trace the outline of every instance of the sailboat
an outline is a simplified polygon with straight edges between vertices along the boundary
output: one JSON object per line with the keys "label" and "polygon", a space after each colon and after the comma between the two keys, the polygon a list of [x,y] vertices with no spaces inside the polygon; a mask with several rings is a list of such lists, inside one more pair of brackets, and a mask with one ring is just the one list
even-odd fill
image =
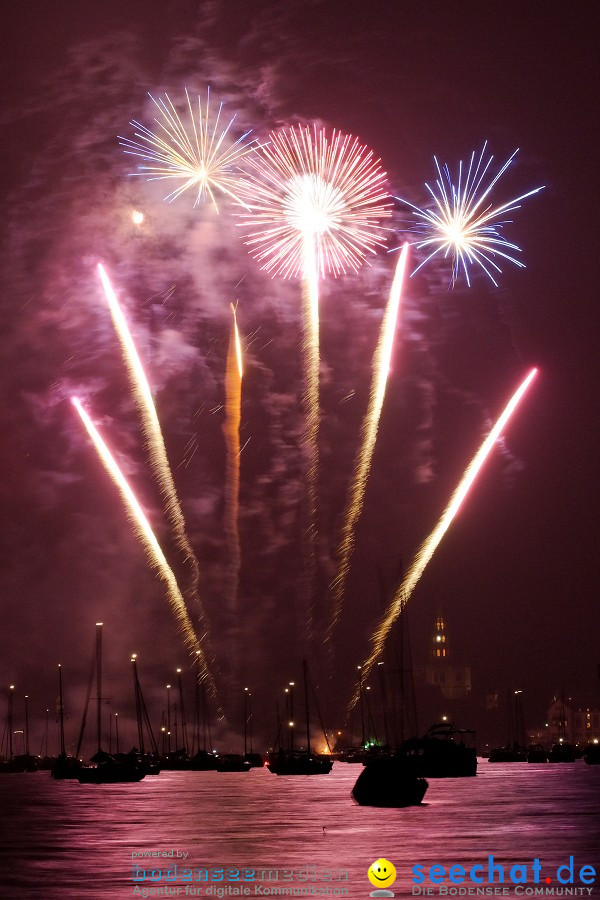
{"label": "sailboat", "polygon": [[59,711],[60,733],[60,753],[55,763],[51,769],[51,777],[60,780],[77,778],[81,767],[79,760],[75,757],[67,756],[65,745],[64,724],[64,710],[63,697],[62,674],[62,667],[60,663],[58,667],[59,673]]}
{"label": "sailboat", "polygon": [[[161,770],[157,743],[151,725],[138,676],[137,667],[137,653],[131,656],[134,688],[140,759],[140,764],[146,775],[159,775]],[[144,725],[145,725],[152,749],[152,753],[146,753],[144,742]],[[116,760],[123,761],[123,754],[116,754]]]}
{"label": "sailboat", "polygon": [[308,775],[327,774],[332,770],[333,762],[329,756],[325,756],[312,752],[310,737],[307,663],[303,659],[303,673],[306,721],[306,750],[296,749],[293,744],[293,737],[290,749],[286,751],[281,744],[277,753],[268,759],[267,766],[272,773],[278,775]]}
{"label": "sailboat", "polygon": [[14,685],[10,685],[8,697],[8,709],[6,729],[8,740],[7,746],[8,754],[8,759],[0,761],[0,774],[4,774],[33,772],[38,770],[38,759],[29,753],[29,736],[27,706],[28,695],[25,696],[25,727],[23,731],[15,732],[23,735],[25,743],[25,752],[17,755],[13,755],[13,697]]}
{"label": "sailboat", "polygon": [[102,649],[102,623],[96,623],[96,642],[95,651],[97,702],[97,742],[98,750],[90,760],[94,765],[81,767],[77,775],[79,783],[90,784],[99,784],[129,782],[138,782],[145,777],[146,771],[140,761],[138,751],[132,751],[128,754],[122,754],[118,760],[101,749],[101,699]]}
{"label": "sailboat", "polygon": [[[209,749],[212,745],[212,741],[206,694],[202,681],[199,654],[197,650],[196,657],[195,688],[195,717],[194,738],[190,768],[195,771],[215,771],[217,764],[217,759],[215,754],[207,750],[207,740]],[[203,735],[202,748],[200,746],[200,711],[202,705],[202,731]]]}

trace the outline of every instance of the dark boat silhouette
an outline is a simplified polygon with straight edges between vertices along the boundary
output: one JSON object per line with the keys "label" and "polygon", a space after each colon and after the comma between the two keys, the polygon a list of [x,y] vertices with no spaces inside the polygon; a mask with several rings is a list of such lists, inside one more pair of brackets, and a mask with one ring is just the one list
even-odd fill
{"label": "dark boat silhouette", "polygon": [[[144,769],[146,775],[159,775],[161,770],[158,748],[149,717],[137,671],[137,654],[133,654],[131,658],[135,700],[139,747],[139,751],[134,747],[131,754],[139,754],[138,759],[139,766]],[[150,742],[151,752],[146,751],[144,739],[144,727]],[[125,763],[129,757],[117,753],[115,759]]]}
{"label": "dark boat silhouette", "polygon": [[75,757],[70,756],[66,753],[64,727],[64,706],[63,699],[62,668],[61,664],[58,665],[59,677],[59,712],[60,734],[60,751],[59,755],[51,769],[51,777],[58,780],[73,779],[77,778],[81,765],[80,761]]}
{"label": "dark boat silhouette", "polygon": [[407,761],[413,763],[417,774],[425,778],[468,777],[477,775],[477,759],[475,743],[475,731],[457,728],[453,723],[440,722],[432,725],[423,738],[410,738],[403,743],[398,754]]}
{"label": "dark boat silhouette", "polygon": [[546,763],[548,760],[548,755],[542,744],[538,743],[529,746],[527,752],[527,763]]}
{"label": "dark boat silhouette", "polygon": [[249,772],[252,767],[250,763],[240,754],[226,754],[217,757],[216,772]]}
{"label": "dark boat silhouette", "polygon": [[[190,763],[190,769],[194,771],[215,771],[217,767],[217,755],[209,750],[212,746],[209,710],[200,667],[199,656],[197,653],[196,660],[195,697],[195,722]],[[202,747],[200,747],[200,727],[202,723]]]}
{"label": "dark boat silhouette", "polygon": [[13,755],[11,758],[0,763],[0,774],[15,774],[38,771],[38,762],[37,758],[29,754]]}
{"label": "dark boat silhouette", "polygon": [[269,759],[267,766],[272,773],[278,775],[307,775],[328,774],[333,766],[333,762],[329,757],[312,753],[308,750],[298,750],[288,751],[281,750]]}
{"label": "dark boat silhouette", "polygon": [[82,766],[77,776],[80,784],[108,784],[130,782],[138,782],[144,778],[147,772],[139,754],[134,749],[128,754],[119,754],[119,756],[112,756],[104,751],[100,750],[90,760],[95,766]]}
{"label": "dark boat silhouette", "polygon": [[8,693],[8,706],[5,733],[7,736],[7,744],[8,758],[0,760],[0,774],[14,774],[37,771],[39,767],[37,757],[33,756],[29,753],[29,740],[27,706],[27,694],[25,697],[25,726],[24,731],[20,732],[24,737],[25,744],[24,745],[25,752],[17,755],[13,755],[13,697],[14,685],[10,685]]}
{"label": "dark boat silhouette", "polygon": [[588,765],[600,765],[600,744],[596,743],[590,743],[585,748],[583,754],[584,762]]}
{"label": "dark boat silhouette", "polygon": [[190,764],[190,769],[194,771],[216,771],[218,758],[216,754],[210,753],[205,750],[199,750],[192,758]]}
{"label": "dark boat silhouette", "polygon": [[511,747],[507,745],[502,747],[493,748],[490,752],[488,761],[491,763],[503,763],[524,762],[528,761],[527,756],[527,752],[524,747],[514,743]]}
{"label": "dark boat silhouette", "polygon": [[264,763],[263,757],[259,753],[249,752],[244,754],[244,759],[249,763],[252,768],[259,768],[263,767]]}
{"label": "dark boat silhouette", "polygon": [[548,762],[555,763],[574,762],[576,758],[576,754],[575,747],[571,744],[562,740],[561,742],[553,744],[548,754]]}
{"label": "dark boat silhouette", "polygon": [[[134,749],[128,754],[119,755],[121,758],[110,755],[101,749],[101,706],[102,698],[101,694],[102,680],[102,623],[96,623],[95,661],[97,694],[97,740],[98,750],[90,760],[94,765],[81,767],[77,776],[79,783],[90,784],[106,784],[130,782],[138,782],[146,776],[146,770],[138,751]],[[78,755],[84,731],[88,705],[94,670],[92,666],[83,720],[79,738]]]}
{"label": "dark boat silhouette", "polygon": [[389,756],[373,757],[365,765],[356,782],[352,791],[352,796],[359,805],[377,807],[398,808],[417,805],[421,803],[428,788],[428,781],[417,773],[414,762],[400,754],[396,754]]}
{"label": "dark boat silhouette", "polygon": [[[293,729],[291,733],[291,746],[285,750],[281,743],[281,724],[279,727],[277,744],[279,740],[279,750],[271,755],[267,762],[267,767],[271,773],[281,776],[329,774],[333,766],[333,761],[330,755],[323,755],[312,752],[310,736],[310,719],[308,693],[308,672],[307,663],[303,659],[303,673],[306,727],[306,749],[297,749],[293,742]],[[328,748],[327,735],[323,729]]]}

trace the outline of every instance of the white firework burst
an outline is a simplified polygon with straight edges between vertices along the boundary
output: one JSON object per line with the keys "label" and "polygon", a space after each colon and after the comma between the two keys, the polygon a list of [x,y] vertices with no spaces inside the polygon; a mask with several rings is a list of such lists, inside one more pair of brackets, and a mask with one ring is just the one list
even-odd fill
{"label": "white firework burst", "polygon": [[191,188],[196,192],[194,206],[209,199],[218,213],[217,194],[221,193],[238,204],[245,205],[238,195],[239,179],[238,162],[255,148],[255,142],[245,142],[251,131],[245,132],[234,141],[230,133],[235,120],[235,114],[224,126],[221,118],[223,103],[219,103],[217,113],[213,114],[210,107],[210,88],[204,105],[198,95],[196,111],[186,88],[185,92],[189,121],[186,126],[169,96],[156,98],[149,94],[159,113],[154,131],[135,120],[130,123],[136,130],[134,139],[118,137],[126,153],[143,159],[134,175],[143,175],[149,180],[170,180],[178,184],[164,199],[171,202]]}
{"label": "white firework burst", "polygon": [[471,265],[479,265],[496,287],[498,285],[494,273],[501,273],[500,261],[504,259],[521,268],[525,267],[524,263],[512,254],[521,252],[521,248],[504,237],[503,228],[513,221],[505,215],[521,207],[521,201],[543,190],[543,185],[497,206],[489,198],[496,184],[512,163],[518,151],[514,152],[488,183],[487,178],[494,156],[484,159],[487,146],[485,141],[478,160],[473,150],[467,167],[460,161],[456,181],[452,177],[448,164],[441,166],[434,156],[438,177],[434,185],[425,185],[433,200],[431,209],[420,208],[402,198],[395,198],[411,207],[417,222],[412,230],[422,236],[415,244],[416,248],[431,251],[411,274],[413,275],[435,257],[452,258],[452,287],[463,272],[467,285],[471,284],[469,269]]}

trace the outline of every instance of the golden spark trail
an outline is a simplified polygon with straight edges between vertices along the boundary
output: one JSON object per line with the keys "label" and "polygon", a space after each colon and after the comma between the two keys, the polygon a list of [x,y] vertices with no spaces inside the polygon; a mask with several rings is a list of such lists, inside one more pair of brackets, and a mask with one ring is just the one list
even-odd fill
{"label": "golden spark trail", "polygon": [[353,480],[350,487],[344,524],[337,553],[338,561],[337,573],[332,584],[333,606],[333,615],[326,639],[330,641],[341,612],[344,591],[354,547],[356,525],[362,510],[365,491],[378,432],[378,428],[385,395],[390,366],[399,311],[408,250],[409,245],[405,244],[400,255],[397,265],[381,327],[378,344],[373,359],[373,374],[368,408],[363,423],[361,432],[362,442],[355,464]]}
{"label": "golden spark trail", "polygon": [[369,256],[385,245],[386,229],[380,221],[391,216],[386,174],[372,152],[355,138],[335,130],[328,134],[323,128],[299,126],[270,133],[268,141],[246,160],[248,171],[241,188],[247,201],[247,212],[239,213],[240,224],[246,233],[246,243],[265,271],[302,279],[303,311],[303,347],[305,380],[304,401],[307,417],[304,441],[307,452],[307,497],[308,519],[306,531],[308,604],[307,616],[308,638],[312,638],[312,622],[317,566],[317,528],[319,400],[319,278],[329,273],[336,276],[359,269]]}
{"label": "golden spark trail", "polygon": [[167,594],[183,635],[185,643],[191,654],[197,655],[200,661],[203,680],[207,683],[212,694],[215,695],[215,685],[208,668],[206,658],[186,609],[185,601],[177,583],[175,576],[167,561],[150,525],[138,501],[106,444],[78,399],[72,396],[71,401],[78,413],[105,469],[116,485],[124,502],[127,514],[133,524],[151,563],[167,587]]}
{"label": "golden spark trail", "polygon": [[[318,436],[320,412],[319,389],[320,356],[319,341],[319,289],[315,242],[312,232],[304,235],[304,262],[302,288],[304,305],[303,312],[303,327],[304,333],[303,346],[305,373],[305,401],[307,413],[305,439],[308,451],[307,486],[308,510],[308,528],[307,535],[309,574],[311,585],[309,594],[312,598],[316,565],[318,473],[319,463]],[[308,632],[312,634],[312,599],[308,611]]]}
{"label": "golden spark trail", "polygon": [[225,530],[230,552],[230,580],[229,603],[231,613],[236,613],[241,557],[239,531],[240,441],[241,399],[243,371],[241,343],[237,323],[235,307],[231,304],[233,319],[226,364],[225,389],[226,398],[225,405],[225,420],[224,429],[227,449],[226,462]]}
{"label": "golden spark trail", "polygon": [[199,569],[197,560],[186,533],[185,522],[169,464],[159,420],[149,384],[128,326],[109,279],[102,264],[98,264],[98,270],[115,329],[122,348],[123,355],[129,374],[134,397],[141,419],[148,448],[151,468],[159,486],[165,513],[175,536],[176,542],[184,561],[190,570],[191,578],[189,593],[197,602],[201,623],[203,619],[203,610],[198,595]]}
{"label": "golden spark trail", "polygon": [[[533,368],[512,397],[494,426],[469,464],[443,513],[434,529],[422,544],[397,591],[380,624],[371,638],[371,652],[362,667],[362,680],[366,679],[372,667],[382,653],[386,638],[417,584],[423,572],[450,525],[488,456],[523,396],[539,370]],[[352,698],[349,709],[353,708],[359,699],[358,690]]]}

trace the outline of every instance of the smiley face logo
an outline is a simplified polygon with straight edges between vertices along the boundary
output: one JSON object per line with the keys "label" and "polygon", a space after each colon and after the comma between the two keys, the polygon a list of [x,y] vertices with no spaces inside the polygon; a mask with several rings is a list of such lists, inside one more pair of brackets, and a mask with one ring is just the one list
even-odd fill
{"label": "smiley face logo", "polygon": [[384,858],[379,858],[371,864],[367,873],[369,880],[374,887],[383,888],[387,888],[396,880],[396,870],[393,864],[388,860]]}

